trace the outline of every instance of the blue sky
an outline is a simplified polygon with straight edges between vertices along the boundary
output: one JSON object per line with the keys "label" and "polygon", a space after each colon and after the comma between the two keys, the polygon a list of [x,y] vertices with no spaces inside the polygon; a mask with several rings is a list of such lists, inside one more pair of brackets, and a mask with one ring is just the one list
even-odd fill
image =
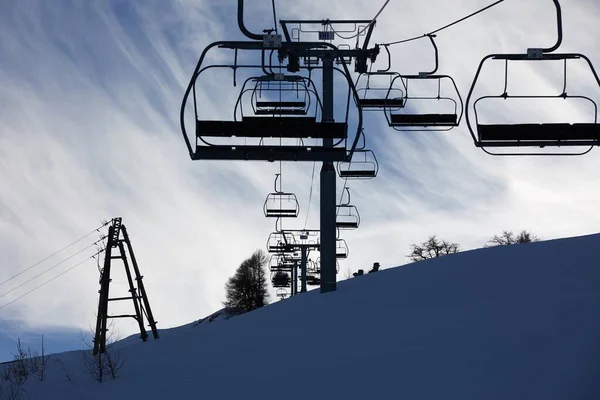
{"label": "blue sky", "polygon": [[[213,41],[243,39],[236,26],[235,1],[112,1],[4,2],[0,7],[0,246],[0,283],[114,216],[122,216],[132,238],[156,319],[163,328],[179,325],[209,314],[220,307],[225,282],[242,260],[264,245],[274,225],[262,215],[262,206],[279,166],[262,162],[190,162],[179,131],[179,109],[183,93],[202,49]],[[475,148],[464,125],[448,133],[400,133],[386,127],[383,117],[369,114],[366,118],[368,142],[381,163],[378,179],[350,184],[353,202],[361,213],[361,229],[344,234],[351,256],[340,269],[366,268],[378,260],[384,268],[405,263],[409,245],[433,234],[460,243],[463,249],[481,247],[490,236],[505,229],[529,229],[545,239],[597,232],[600,220],[596,211],[600,196],[597,152],[578,158],[492,158]],[[508,1],[470,21],[439,33],[440,73],[453,75],[464,98],[481,57],[494,52],[524,52],[526,48],[555,43],[554,10],[551,0]],[[6,338],[63,332],[75,342],[93,321],[99,283],[96,265],[90,261],[52,283],[0,311],[1,327],[0,358],[6,357]],[[426,33],[490,3],[477,0],[390,3],[377,24],[372,42],[387,42]],[[600,61],[594,40],[600,33],[597,23],[600,7],[593,1],[563,0],[564,50],[586,53],[597,67]],[[370,18],[379,10],[380,2],[298,0],[286,5],[278,0],[278,18]],[[393,66],[403,74],[431,68],[431,46],[425,39],[393,48]],[[560,85],[560,69],[541,70],[524,66],[511,70],[511,83],[519,90],[545,91]],[[313,164],[283,164],[286,189],[297,193],[302,212],[306,212]],[[211,96],[205,111],[228,119],[231,111],[223,105],[238,94],[229,77],[212,82],[200,96]],[[271,0],[256,0],[247,5],[247,28],[257,32],[272,26]],[[559,103],[535,110],[536,118],[577,120],[585,110]],[[577,65],[569,74],[569,90],[585,90],[600,98],[586,70]],[[480,92],[501,90],[503,76],[493,69],[485,75]],[[316,178],[308,227],[318,226],[318,182]],[[119,323],[123,334],[133,333],[134,321]],[[509,120],[509,115],[491,110],[489,116]],[[16,290],[0,300],[9,301],[24,293]],[[307,214],[301,213],[298,224],[301,229]],[[0,295],[11,288],[0,285]]]}

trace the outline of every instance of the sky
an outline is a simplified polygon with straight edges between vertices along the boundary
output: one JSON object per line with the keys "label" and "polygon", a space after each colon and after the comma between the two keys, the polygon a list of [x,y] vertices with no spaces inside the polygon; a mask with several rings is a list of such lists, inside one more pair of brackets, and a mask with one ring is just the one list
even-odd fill
{"label": "sky", "polygon": [[[226,280],[241,262],[264,245],[275,224],[263,216],[262,206],[280,166],[276,163],[190,161],[180,133],[179,112],[183,95],[202,49],[215,40],[244,40],[236,24],[236,1],[57,1],[0,2],[0,121],[0,282],[7,280],[114,217],[121,216],[129,232],[156,320],[161,328],[178,326],[220,309]],[[600,217],[595,211],[600,198],[597,151],[582,157],[492,157],[475,148],[465,124],[449,132],[404,133],[388,128],[382,115],[369,113],[364,121],[368,144],[381,164],[377,179],[350,183],[352,201],[361,214],[361,228],[342,234],[349,246],[350,258],[340,263],[340,280],[347,270],[367,269],[377,260],[384,269],[406,263],[410,245],[435,234],[466,249],[482,247],[491,236],[505,230],[526,229],[546,239],[598,232]],[[551,0],[506,1],[495,8],[438,34],[440,73],[452,75],[465,98],[481,58],[493,52],[523,53],[529,47],[548,47],[555,42],[555,14]],[[56,350],[81,347],[79,336],[94,324],[99,274],[95,260],[89,260],[59,278],[0,310],[0,360],[7,357],[7,346],[21,336],[57,335]],[[424,34],[491,3],[477,0],[413,2],[392,0],[378,19],[371,43],[383,43]],[[593,38],[599,36],[600,5],[591,0],[562,0],[564,40],[560,51],[585,53],[597,67],[600,60]],[[97,231],[76,246],[0,286],[0,307],[94,253]],[[590,108],[563,101],[482,108],[482,118],[497,122],[590,121]],[[297,0],[290,4],[277,0],[277,18],[373,18],[382,2]],[[282,168],[286,190],[297,194],[302,214],[289,228],[318,228],[318,166],[308,218],[312,163],[285,163]],[[548,93],[562,89],[561,66],[520,65],[510,69],[510,93]],[[232,118],[231,101],[238,93],[229,74],[200,88],[204,112],[215,118]],[[394,71],[412,73],[432,68],[433,54],[428,40],[391,47]],[[584,93],[600,100],[600,91],[583,64],[573,64],[568,73],[568,94]],[[256,0],[246,5],[246,27],[256,33],[273,26],[270,0]],[[503,71],[493,66],[482,75],[476,94],[499,94],[503,85]],[[84,248],[81,253],[31,283],[23,284],[36,274]],[[117,329],[124,335],[135,332],[135,321],[121,320]],[[115,292],[126,290],[120,277],[115,277]]]}

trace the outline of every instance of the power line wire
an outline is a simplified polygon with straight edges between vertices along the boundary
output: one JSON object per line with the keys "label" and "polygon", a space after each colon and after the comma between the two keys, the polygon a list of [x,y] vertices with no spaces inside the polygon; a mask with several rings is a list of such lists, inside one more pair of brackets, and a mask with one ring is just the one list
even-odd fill
{"label": "power line wire", "polygon": [[89,245],[58,263],[57,263],[31,278],[10,290],[0,295],[0,298],[4,297],[9,294],[22,287],[28,283],[34,280],[42,275],[59,266],[65,262],[87,250],[89,248],[95,245],[105,238],[103,238]]}
{"label": "power line wire", "polygon": [[1,310],[19,300],[42,287],[51,282],[82,264],[92,258],[100,254],[105,250],[100,250],[94,255],[83,260],[66,270],[50,279],[36,287],[13,300],[1,306],[0,309]]}
{"label": "power line wire", "polygon": [[32,265],[24,270],[2,282],[0,282],[0,286],[1,286],[14,279],[26,272],[37,266],[58,254],[70,247],[74,245],[96,232],[103,227],[109,224],[111,221],[107,221],[87,234],[78,239],[66,246],[59,250],[55,252],[38,262]]}
{"label": "power line wire", "polygon": [[435,30],[425,34],[407,39],[381,44],[384,46],[389,46],[408,42],[416,40],[433,35],[439,32],[455,25],[459,23],[491,8],[505,1],[506,0],[499,0],[481,9],[455,21]]}

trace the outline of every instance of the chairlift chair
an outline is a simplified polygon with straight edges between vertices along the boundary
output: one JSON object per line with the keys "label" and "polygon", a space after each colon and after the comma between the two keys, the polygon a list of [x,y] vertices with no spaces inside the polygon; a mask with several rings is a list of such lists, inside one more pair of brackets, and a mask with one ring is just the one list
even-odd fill
{"label": "chairlift chair", "polygon": [[340,178],[352,180],[365,179],[371,179],[377,176],[379,169],[379,163],[373,151],[365,149],[356,149],[350,161],[342,161],[337,164],[337,171]]}
{"label": "chairlift chair", "polygon": [[349,249],[347,244],[345,240],[340,238],[339,238],[337,239],[336,240],[336,258],[339,259],[345,259],[348,257],[349,253]]}
{"label": "chairlift chair", "polygon": [[306,284],[309,286],[319,286],[321,282],[320,276],[315,275],[311,274],[307,274],[306,279]]}
{"label": "chairlift chair", "polygon": [[281,300],[285,299],[286,297],[290,296],[290,292],[286,289],[289,289],[289,287],[285,288],[277,288],[276,291],[276,296]]}
{"label": "chairlift chair", "polygon": [[[365,111],[380,111],[387,109],[397,111],[404,107],[405,102],[404,81],[395,79],[401,76],[396,72],[391,72],[387,70],[376,71],[360,74],[355,83],[359,95],[358,106]],[[386,78],[388,82],[384,85],[377,81],[382,77]]]}
{"label": "chairlift chair", "polygon": [[272,284],[274,288],[287,288],[291,286],[291,279],[289,274],[282,271],[276,271],[272,277]]}
{"label": "chairlift chair", "polygon": [[294,235],[292,233],[281,231],[277,231],[271,233],[268,238],[267,243],[267,252],[272,253],[286,253],[292,251],[296,242]]}
{"label": "chairlift chair", "polygon": [[[448,131],[460,125],[464,108],[462,98],[454,80],[450,75],[436,74],[439,65],[438,50],[434,40],[435,35],[428,35],[435,52],[435,67],[432,71],[411,75],[398,75],[393,78],[390,87],[390,91],[386,97],[394,97],[391,89],[396,81],[400,80],[404,88],[404,103],[401,109],[385,106],[385,115],[389,126],[399,131]],[[437,86],[437,92],[433,95],[411,95],[411,82],[424,82],[433,81]],[[430,106],[434,105],[443,107],[443,112],[431,113],[414,113],[414,103],[427,102]],[[451,93],[446,94],[444,85],[448,87]]]}
{"label": "chairlift chair", "polygon": [[273,80],[269,76],[267,80],[263,77],[254,79],[255,86],[251,93],[253,113],[258,116],[306,116],[311,108],[311,93],[315,95],[319,104],[318,95],[314,89],[309,88],[312,82],[306,78],[296,75],[289,75],[287,79]]}
{"label": "chairlift chair", "polygon": [[287,193],[277,189],[277,182],[280,178],[280,174],[276,174],[274,185],[274,192],[269,194],[268,195],[263,206],[263,210],[266,217],[283,218],[294,218],[299,215],[300,207],[296,195],[292,193]]}
{"label": "chairlift chair", "polygon": [[[600,124],[598,124],[598,106],[592,98],[584,95],[572,95],[567,93],[567,63],[576,60],[584,60],[592,73],[598,87],[595,90],[600,89],[600,80],[596,71],[589,58],[583,54],[575,53],[553,53],[559,48],[562,41],[562,15],[559,0],[553,0],[557,11],[558,40],[553,47],[545,49],[531,48],[524,54],[492,54],[483,58],[479,65],[467,97],[467,125],[476,146],[491,155],[579,155],[587,153],[595,146],[600,145]],[[486,101],[512,101],[516,99],[551,99],[560,100],[579,99],[591,105],[589,118],[585,121],[573,123],[568,122],[536,123],[483,123],[476,107]],[[508,67],[511,62],[532,63],[538,63],[545,61],[563,61],[563,87],[562,92],[552,95],[509,95],[508,90]],[[502,94],[481,96],[472,102],[473,93],[484,65],[491,60],[504,62],[504,90]],[[566,147],[572,148],[585,147],[581,151],[558,153],[554,150],[542,150],[535,152],[523,149],[516,152],[512,149],[507,152],[492,152],[487,148],[518,148],[521,147],[537,147],[541,149],[547,148]],[[471,114],[475,119],[474,123],[471,119]],[[510,116],[503,115],[504,119]]]}
{"label": "chairlift chair", "polygon": [[[314,262],[309,262],[307,269],[307,272],[311,274],[320,274],[321,272],[321,261],[319,256]],[[340,267],[339,261],[336,258],[336,274],[339,273]]]}
{"label": "chairlift chair", "polygon": [[291,271],[294,267],[294,262],[289,260],[285,258],[283,254],[275,254],[270,257],[269,263],[269,269],[271,272],[282,271]]}
{"label": "chairlift chair", "polygon": [[[239,64],[237,57],[240,50],[264,51],[262,42],[221,41],[213,43],[204,49],[184,95],[180,115],[180,123],[183,137],[192,160],[253,160],[276,161],[319,161],[336,162],[348,159],[348,127],[350,98],[358,98],[353,81],[346,63],[333,69],[342,74],[348,85],[348,95],[344,114],[336,109],[334,119],[323,120],[321,101],[318,97],[318,91],[310,78],[310,71],[314,67],[298,67],[309,75],[305,76],[299,71],[289,74],[274,73],[272,67],[264,64],[264,56],[261,63]],[[215,69],[233,70],[234,86],[237,74],[243,71],[262,70],[263,75],[246,78],[235,107],[233,120],[211,120],[202,115],[205,111],[200,102],[196,87],[206,72]],[[207,53],[214,48],[233,50],[234,62],[210,65],[207,61]],[[186,110],[194,108],[195,144],[190,139],[186,125]],[[297,51],[312,48],[309,43],[294,43],[292,50]],[[357,136],[362,128],[362,111],[358,108]],[[291,50],[287,42],[282,45],[282,49]],[[325,145],[328,140],[334,140],[333,146]],[[300,95],[298,99],[292,94],[296,90]],[[252,104],[244,110],[243,103]]]}
{"label": "chairlift chair", "polygon": [[357,207],[351,204],[350,203],[350,192],[348,187],[344,188],[347,193],[348,199],[346,203],[343,203],[337,206],[336,211],[336,227],[341,230],[346,230],[355,229],[359,227],[360,223],[360,216]]}

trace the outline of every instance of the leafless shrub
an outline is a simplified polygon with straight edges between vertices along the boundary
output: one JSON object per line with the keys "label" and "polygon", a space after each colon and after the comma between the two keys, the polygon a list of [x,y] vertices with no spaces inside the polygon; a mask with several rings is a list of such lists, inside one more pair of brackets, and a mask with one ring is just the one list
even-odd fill
{"label": "leafless shrub", "polygon": [[26,398],[27,392],[19,385],[10,382],[4,386],[0,386],[0,399],[5,400],[25,400]]}
{"label": "leafless shrub", "polygon": [[72,373],[69,372],[64,364],[61,359],[55,359],[55,362],[60,364],[64,372],[65,376],[69,382],[72,382]]}
{"label": "leafless shrub", "polygon": [[[84,360],[84,365],[89,375],[95,380],[101,383],[105,379],[107,375],[114,379],[116,379],[121,368],[123,367],[124,363],[120,353],[114,349],[114,343],[119,340],[119,336],[112,331],[112,324],[108,327],[111,334],[107,337],[106,350],[93,356],[93,343],[91,342],[81,333],[80,337],[85,347],[83,354]],[[94,331],[92,331],[92,335],[94,335]]]}

